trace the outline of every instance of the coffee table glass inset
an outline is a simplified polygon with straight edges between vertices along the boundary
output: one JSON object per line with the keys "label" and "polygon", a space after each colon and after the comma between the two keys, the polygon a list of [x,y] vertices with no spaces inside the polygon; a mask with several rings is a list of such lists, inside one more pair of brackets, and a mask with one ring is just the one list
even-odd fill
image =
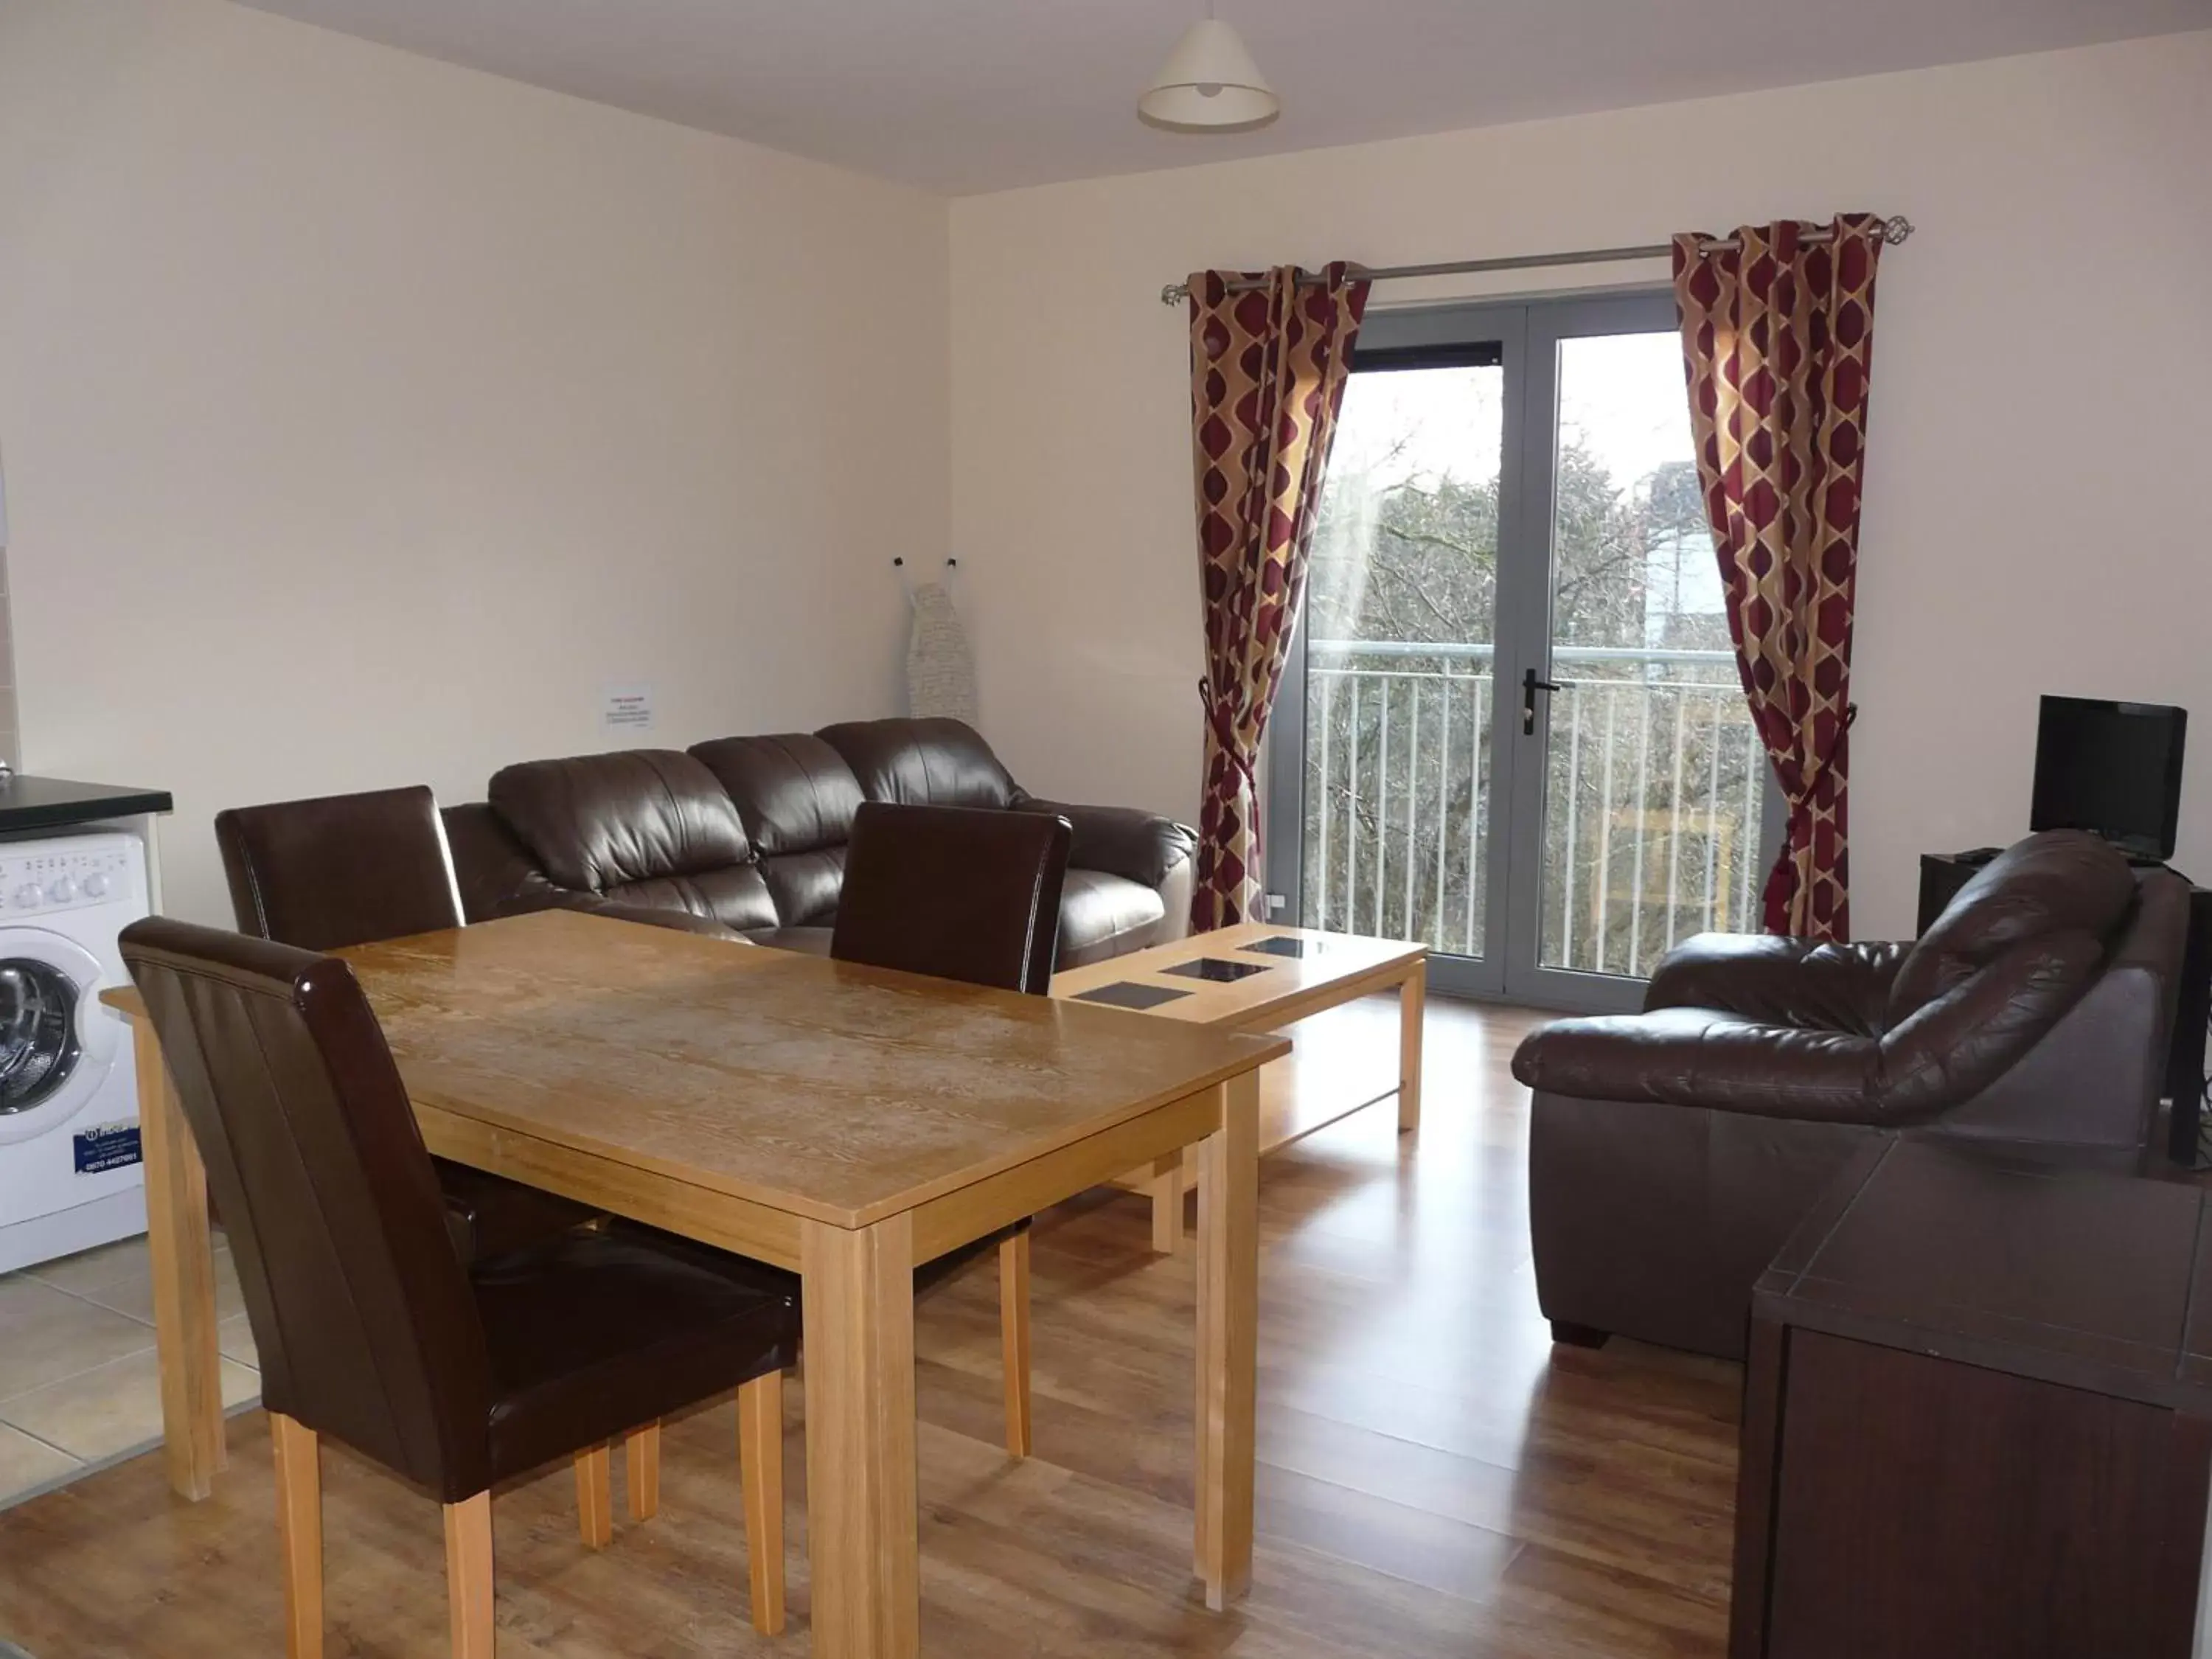
{"label": "coffee table glass inset", "polygon": [[1237,948],[1243,951],[1290,958],[1299,958],[1320,954],[1328,949],[1328,941],[1323,939],[1293,933],[1275,933]]}
{"label": "coffee table glass inset", "polygon": [[1206,955],[1171,964],[1159,970],[1163,973],[1219,983],[1231,983],[1268,970],[1273,964]]}

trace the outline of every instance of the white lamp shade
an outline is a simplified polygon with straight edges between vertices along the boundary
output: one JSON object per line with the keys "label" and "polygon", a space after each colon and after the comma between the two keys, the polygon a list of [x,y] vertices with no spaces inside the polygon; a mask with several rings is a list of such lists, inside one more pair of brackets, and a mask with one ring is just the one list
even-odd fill
{"label": "white lamp shade", "polygon": [[1211,18],[1196,22],[1181,40],[1167,63],[1138,102],[1139,118],[1150,125],[1178,131],[1249,129],[1272,122],[1279,112],[1279,100],[1258,68],[1242,40],[1228,24]]}

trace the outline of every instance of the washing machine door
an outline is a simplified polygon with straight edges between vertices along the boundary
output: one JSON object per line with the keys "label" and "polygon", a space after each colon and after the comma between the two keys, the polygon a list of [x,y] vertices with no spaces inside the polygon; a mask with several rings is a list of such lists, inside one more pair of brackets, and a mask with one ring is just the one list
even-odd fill
{"label": "washing machine door", "polygon": [[96,1001],[101,969],[88,951],[70,940],[40,929],[0,930],[0,1144],[23,1141],[58,1128],[75,1116],[106,1079],[114,1061],[119,1022],[106,1015]]}

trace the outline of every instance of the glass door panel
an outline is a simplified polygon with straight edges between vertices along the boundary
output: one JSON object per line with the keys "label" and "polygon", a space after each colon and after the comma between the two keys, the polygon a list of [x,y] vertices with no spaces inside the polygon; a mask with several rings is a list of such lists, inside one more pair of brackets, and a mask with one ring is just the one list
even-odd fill
{"label": "glass door panel", "polygon": [[1492,342],[1407,364],[1370,354],[1348,383],[1311,556],[1305,613],[1304,787],[1299,921],[1304,926],[1424,941],[1444,955],[1481,958],[1492,949],[1487,892],[1504,384],[1502,347]]}
{"label": "glass door panel", "polygon": [[[1669,315],[1662,327],[1564,335],[1544,347],[1555,376],[1549,471],[1547,647],[1526,701],[1541,750],[1535,972],[1644,978],[1671,945],[1696,931],[1755,928],[1766,766],[1740,686],[1713,547],[1700,496],[1677,335]],[[1600,313],[1559,317],[1565,328],[1634,320]]]}
{"label": "glass door panel", "polygon": [[1740,690],[1695,469],[1671,295],[1649,294],[1370,313],[1356,352],[1311,551],[1306,600],[1271,728],[1266,816],[1271,913],[1312,927],[1419,940],[1431,947],[1435,988],[1589,1010],[1633,1007],[1658,957],[1695,930],[1753,927],[1771,823],[1766,768]]}

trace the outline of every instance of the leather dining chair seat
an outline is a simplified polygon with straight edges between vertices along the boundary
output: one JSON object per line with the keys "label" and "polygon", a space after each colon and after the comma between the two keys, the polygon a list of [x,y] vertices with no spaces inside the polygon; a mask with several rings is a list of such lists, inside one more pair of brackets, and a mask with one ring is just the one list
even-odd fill
{"label": "leather dining chair seat", "polygon": [[746,1431],[744,1468],[754,1624],[771,1633],[781,1625],[781,1377],[799,1349],[798,1308],[777,1276],[702,1246],[678,1247],[644,1230],[568,1231],[498,1255],[465,1261],[448,1231],[432,1166],[381,1028],[347,963],[312,951],[157,917],[125,929],[121,952],[144,1001],[229,1230],[273,1431],[291,1659],[313,1659],[323,1649],[319,1444],[332,1437],[432,1495],[444,1505],[455,1659],[490,1659],[493,1645],[492,1486],[561,1457],[574,1458],[589,1543],[606,1541],[611,1438],[736,1387]]}
{"label": "leather dining chair seat", "polygon": [[795,1301],[786,1275],[665,1234],[617,1222],[605,1232],[575,1231],[472,1265],[469,1274],[496,1396],[489,1415],[490,1467],[495,1481],[569,1455],[579,1442],[626,1431],[679,1406],[708,1398],[732,1386],[733,1375],[753,1376],[787,1367],[796,1356]]}

